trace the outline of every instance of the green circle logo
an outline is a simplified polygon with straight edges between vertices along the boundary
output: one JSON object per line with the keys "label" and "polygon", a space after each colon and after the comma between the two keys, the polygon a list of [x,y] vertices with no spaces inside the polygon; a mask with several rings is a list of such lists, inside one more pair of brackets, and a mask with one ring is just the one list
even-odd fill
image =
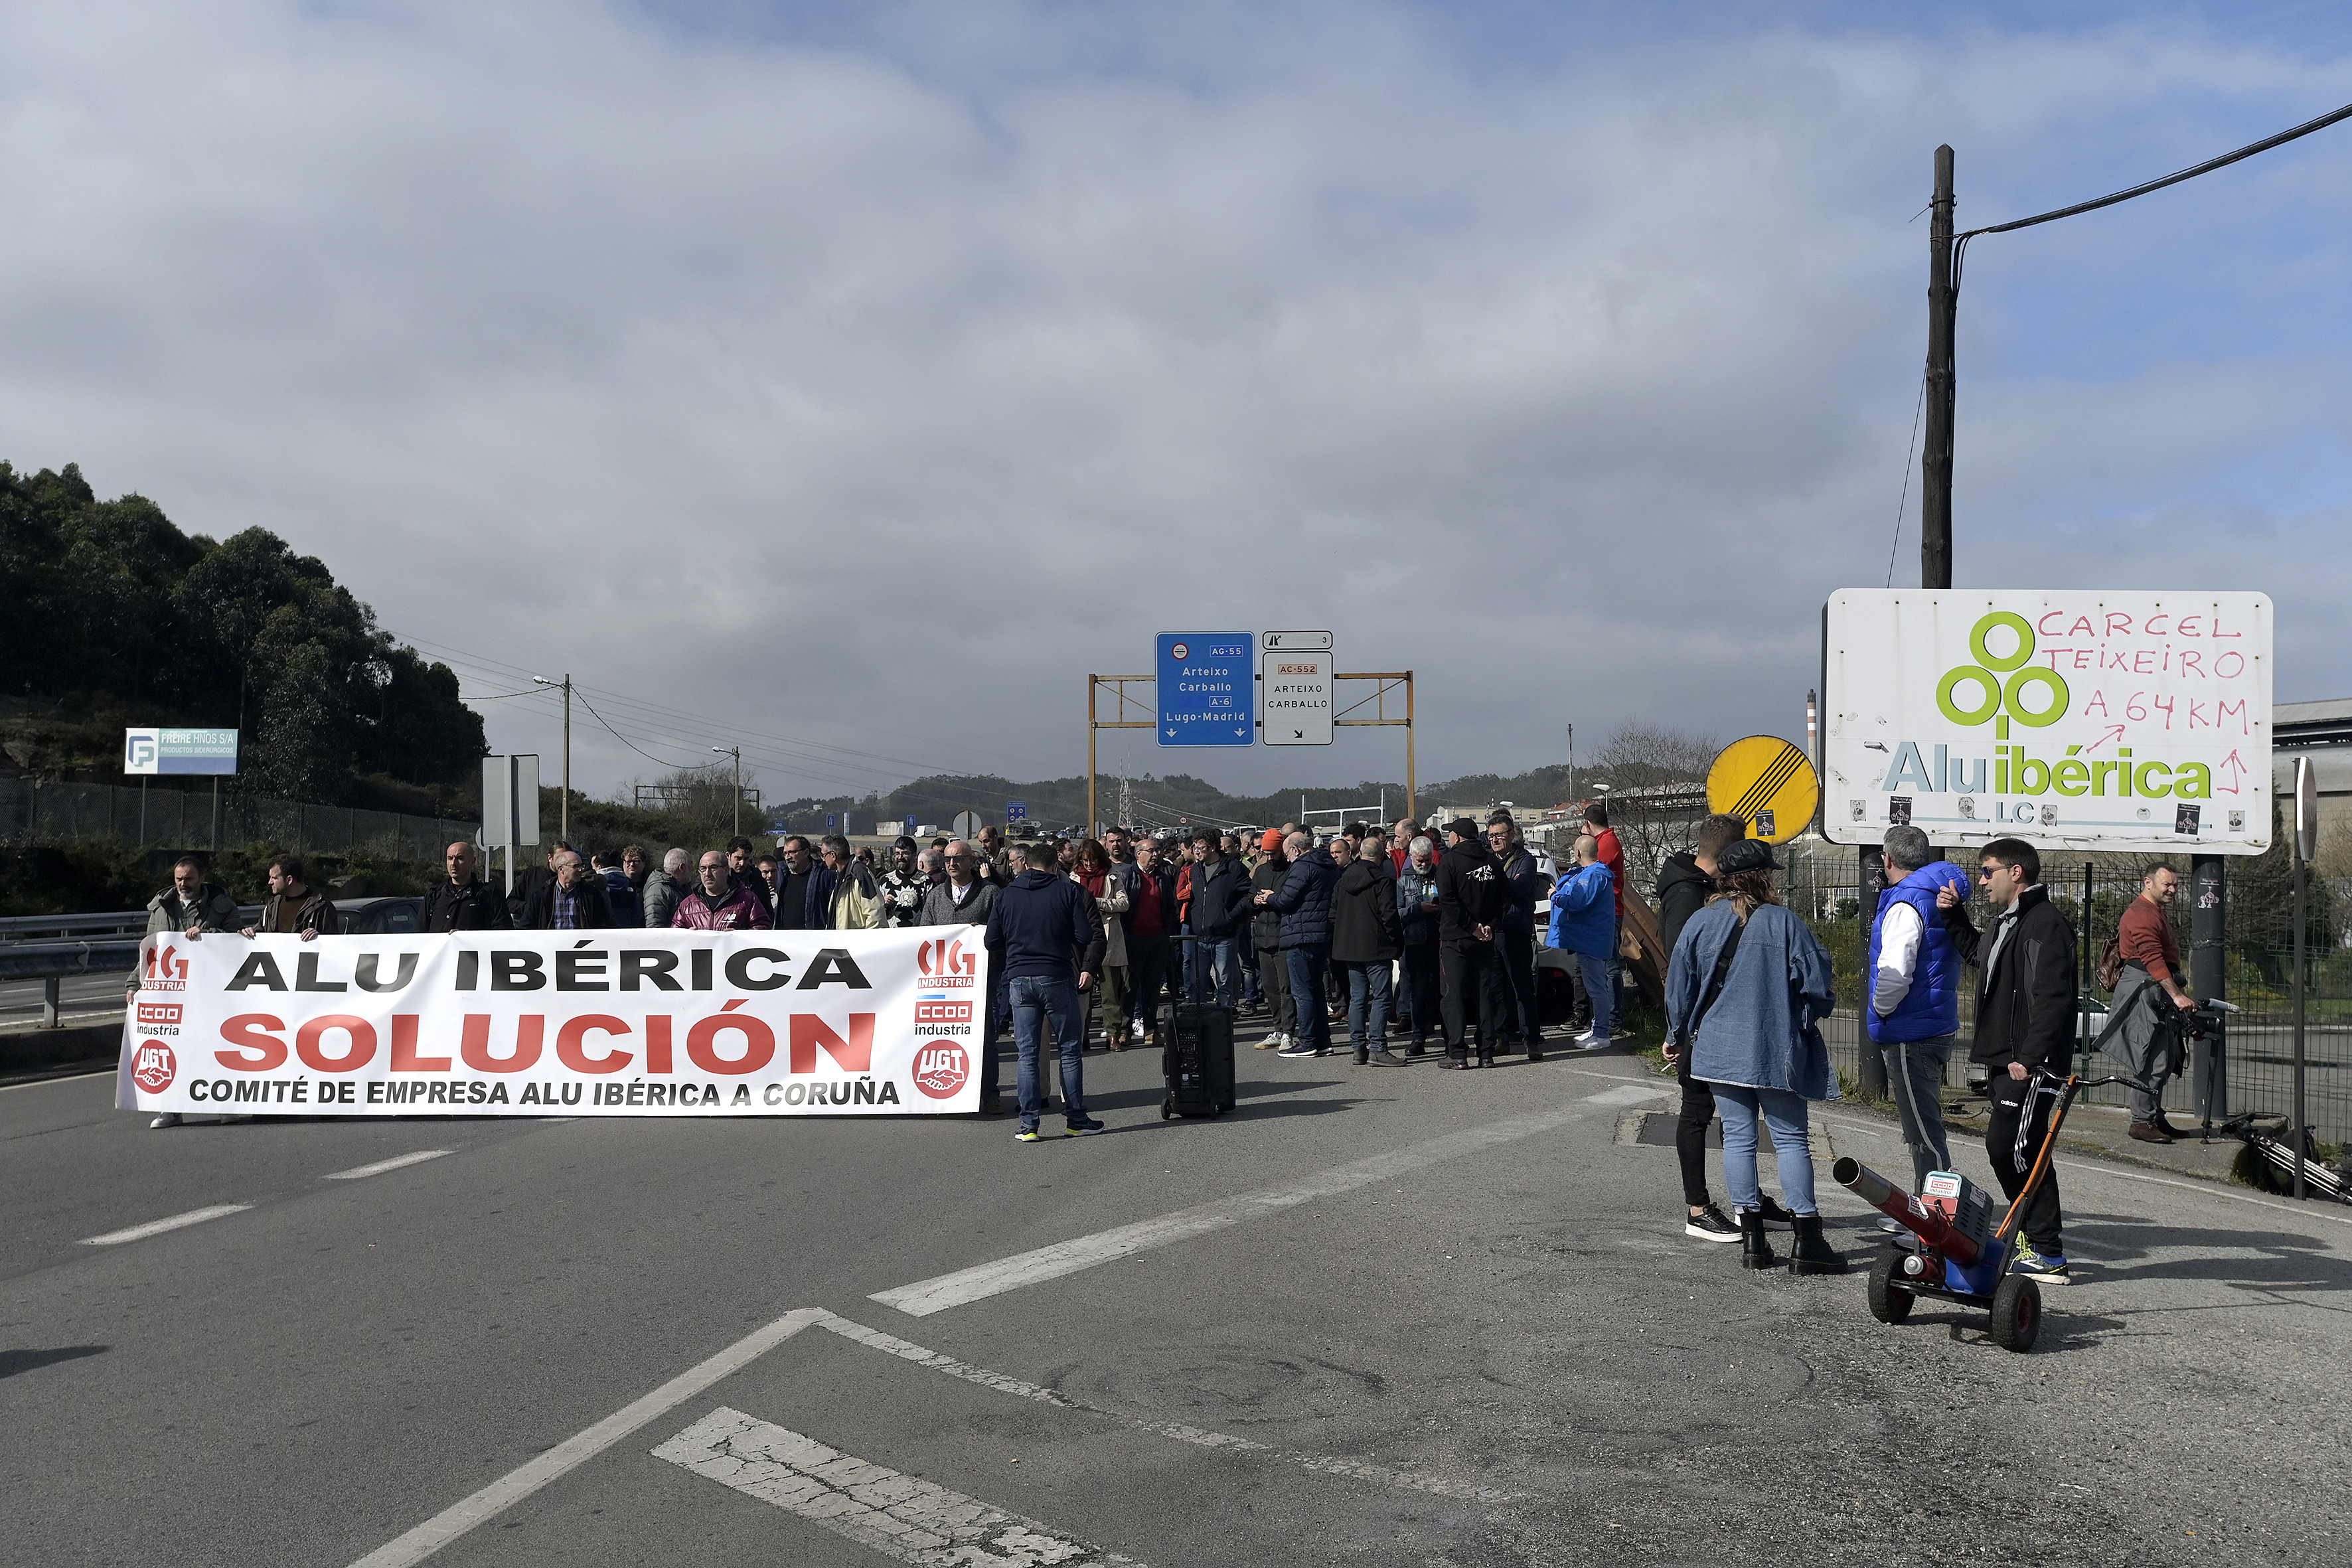
{"label": "green circle logo", "polygon": [[[1969,651],[1977,662],[1956,667],[1945,672],[1937,688],[1937,709],[1953,723],[1967,727],[1980,725],[1999,716],[2030,727],[2046,727],[2066,714],[2070,701],[2069,688],[2056,670],[2027,666],[2037,646],[2032,627],[2022,616],[2011,612],[1993,612],[1978,620],[1969,637]],[[1991,634],[2002,628],[2013,634],[2016,645],[2009,654],[1996,655],[1990,647]],[[1964,693],[1971,706],[1960,706]]]}

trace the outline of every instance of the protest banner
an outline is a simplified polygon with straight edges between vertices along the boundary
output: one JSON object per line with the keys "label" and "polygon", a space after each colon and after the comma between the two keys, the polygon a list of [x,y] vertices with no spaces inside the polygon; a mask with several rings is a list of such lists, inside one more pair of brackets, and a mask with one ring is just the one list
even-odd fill
{"label": "protest banner", "polygon": [[990,960],[977,927],[866,931],[713,932],[633,930],[319,937],[163,934],[144,942],[118,1073],[118,1106],[162,1112],[301,1115],[735,1116],[941,1113],[977,1110]]}

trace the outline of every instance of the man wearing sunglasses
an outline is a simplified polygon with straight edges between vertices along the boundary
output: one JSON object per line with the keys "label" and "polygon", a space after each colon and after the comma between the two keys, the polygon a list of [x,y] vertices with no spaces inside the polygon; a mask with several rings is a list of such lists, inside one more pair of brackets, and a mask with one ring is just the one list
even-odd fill
{"label": "man wearing sunglasses", "polygon": [[[1979,878],[1987,901],[1997,913],[1991,929],[1981,934],[1969,920],[1956,886],[1939,888],[1936,901],[1956,951],[1980,972],[1971,1058],[1991,1074],[1987,1146],[1990,1162],[2005,1194],[2014,1203],[2045,1137],[2053,1097],[2036,1091],[2031,1076],[2038,1069],[2063,1077],[2070,1070],[2077,1024],[2075,932],[2039,880],[2039,852],[2022,839],[2002,837],[1980,850]],[[2016,1259],[2021,1271],[2049,1285],[2070,1282],[2062,1240],[2061,1200],[2054,1168],[2045,1171],[2021,1215],[2023,1237]]]}

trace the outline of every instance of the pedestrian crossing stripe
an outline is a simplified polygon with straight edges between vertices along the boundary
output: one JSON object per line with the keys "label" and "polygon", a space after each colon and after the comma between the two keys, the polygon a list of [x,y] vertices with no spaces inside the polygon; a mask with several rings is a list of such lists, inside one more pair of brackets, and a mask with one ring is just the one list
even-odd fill
{"label": "pedestrian crossing stripe", "polygon": [[1738,816],[1748,825],[1749,837],[1775,844],[1789,842],[1811,826],[1821,804],[1818,775],[1803,750],[1780,736],[1750,736],[1732,742],[1719,752],[1712,764],[1706,784],[1709,812]]}

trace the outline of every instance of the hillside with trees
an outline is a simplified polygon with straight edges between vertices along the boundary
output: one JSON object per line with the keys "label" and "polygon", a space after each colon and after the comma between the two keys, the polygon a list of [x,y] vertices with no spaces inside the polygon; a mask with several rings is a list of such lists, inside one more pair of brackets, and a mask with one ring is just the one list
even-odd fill
{"label": "hillside with trees", "polygon": [[249,528],[221,541],[183,532],[155,502],[134,493],[101,501],[76,465],[28,475],[0,463],[0,773],[119,783],[121,729],[131,725],[234,726],[244,733],[240,788],[309,802],[430,811],[478,793],[478,762],[486,751],[482,721],[460,702],[458,677],[381,630],[370,607],[336,583],[327,567],[262,528]]}

